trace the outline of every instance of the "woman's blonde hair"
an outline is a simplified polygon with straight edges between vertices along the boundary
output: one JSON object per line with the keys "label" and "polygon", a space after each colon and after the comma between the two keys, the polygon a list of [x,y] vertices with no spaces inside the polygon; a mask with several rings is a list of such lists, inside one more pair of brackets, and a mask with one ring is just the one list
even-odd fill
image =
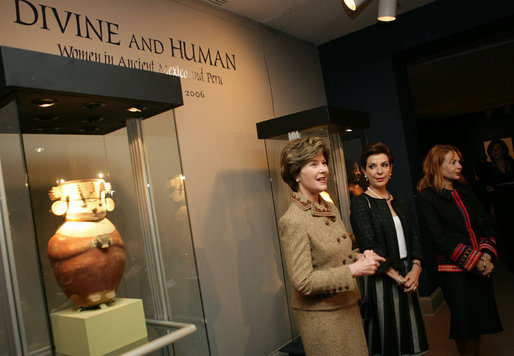
{"label": "woman's blonde hair", "polygon": [[[429,151],[424,161],[423,165],[424,177],[418,182],[417,187],[418,192],[428,188],[432,188],[436,190],[436,192],[441,193],[444,186],[444,178],[441,172],[441,167],[444,161],[446,155],[450,152],[455,152],[461,161],[462,159],[462,155],[459,149],[452,145],[447,144],[445,145],[436,145]],[[461,176],[458,181],[460,183],[466,183],[465,179]]]}
{"label": "woman's blonde hair", "polygon": [[322,153],[328,164],[329,156],[329,151],[323,139],[319,137],[304,137],[289,142],[283,149],[281,155],[281,176],[285,183],[287,183],[293,191],[298,192],[298,183],[296,179],[304,165],[310,160],[320,154]]}

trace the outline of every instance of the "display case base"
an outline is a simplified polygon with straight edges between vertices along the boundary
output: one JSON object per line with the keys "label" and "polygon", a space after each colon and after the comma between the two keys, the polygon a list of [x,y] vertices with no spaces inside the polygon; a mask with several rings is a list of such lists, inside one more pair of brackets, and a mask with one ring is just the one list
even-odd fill
{"label": "display case base", "polygon": [[105,355],[121,349],[126,349],[128,345],[134,347],[147,341],[147,332],[142,301],[138,299],[115,298],[113,302],[98,309],[92,310],[81,310],[75,307],[51,313],[51,321],[56,355],[86,356]]}

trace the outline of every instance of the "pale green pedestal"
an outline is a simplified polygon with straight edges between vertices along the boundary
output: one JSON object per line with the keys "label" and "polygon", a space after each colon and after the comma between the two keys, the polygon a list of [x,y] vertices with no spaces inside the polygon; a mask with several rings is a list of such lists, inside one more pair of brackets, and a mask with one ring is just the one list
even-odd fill
{"label": "pale green pedestal", "polygon": [[138,299],[116,298],[113,303],[100,309],[80,311],[75,307],[52,313],[51,320],[54,342],[57,354],[79,356],[87,356],[104,355],[131,345],[135,346],[146,341],[147,333],[142,301]]}

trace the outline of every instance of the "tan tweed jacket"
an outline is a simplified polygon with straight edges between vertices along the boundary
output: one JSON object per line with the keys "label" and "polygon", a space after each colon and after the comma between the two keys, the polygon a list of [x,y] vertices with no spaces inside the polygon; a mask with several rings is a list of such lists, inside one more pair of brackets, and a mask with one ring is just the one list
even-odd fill
{"label": "tan tweed jacket", "polygon": [[306,310],[334,310],[354,304],[360,299],[360,294],[355,280],[352,276],[348,266],[355,261],[357,252],[352,251],[352,244],[338,211],[334,204],[325,201],[320,197],[320,204],[311,201],[298,193],[292,193],[290,206],[279,222],[279,232],[290,281],[292,285],[292,308]]}

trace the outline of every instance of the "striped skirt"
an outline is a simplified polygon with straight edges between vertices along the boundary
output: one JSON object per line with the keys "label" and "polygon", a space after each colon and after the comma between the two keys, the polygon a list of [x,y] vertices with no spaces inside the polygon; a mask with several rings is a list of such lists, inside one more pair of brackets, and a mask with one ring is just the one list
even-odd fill
{"label": "striped skirt", "polygon": [[[397,286],[393,280],[384,274],[368,277],[367,286],[367,297],[369,301],[369,317],[365,321],[365,331],[370,355],[418,355],[428,351],[428,343],[417,292],[413,293],[405,293],[402,288]],[[408,270],[408,261],[405,259],[401,274],[405,275]]]}

